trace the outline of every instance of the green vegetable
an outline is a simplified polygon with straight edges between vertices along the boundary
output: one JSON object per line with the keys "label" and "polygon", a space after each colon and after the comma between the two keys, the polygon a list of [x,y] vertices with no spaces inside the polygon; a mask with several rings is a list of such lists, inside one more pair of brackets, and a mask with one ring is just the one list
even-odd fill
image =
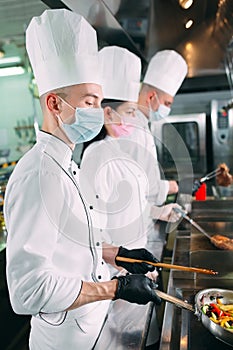
{"label": "green vegetable", "polygon": [[205,305],[201,308],[203,313],[206,314],[208,310],[209,306],[210,305]]}

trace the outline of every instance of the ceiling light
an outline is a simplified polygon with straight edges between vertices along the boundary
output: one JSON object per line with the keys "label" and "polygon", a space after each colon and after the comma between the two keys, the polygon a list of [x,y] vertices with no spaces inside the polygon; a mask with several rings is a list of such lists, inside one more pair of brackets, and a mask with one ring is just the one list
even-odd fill
{"label": "ceiling light", "polygon": [[19,66],[20,67],[11,67],[1,68],[0,71],[0,77],[16,75],[20,75],[25,73],[25,72],[24,68]]}
{"label": "ceiling light", "polygon": [[13,56],[15,57],[10,57],[0,58],[0,66],[3,66],[7,65],[7,66],[12,64],[13,65],[21,63],[21,58],[18,56]]}
{"label": "ceiling light", "polygon": [[191,19],[187,21],[185,25],[185,28],[188,29],[193,25],[193,19],[192,21]]}
{"label": "ceiling light", "polygon": [[179,0],[179,4],[182,8],[187,9],[193,4],[193,0]]}

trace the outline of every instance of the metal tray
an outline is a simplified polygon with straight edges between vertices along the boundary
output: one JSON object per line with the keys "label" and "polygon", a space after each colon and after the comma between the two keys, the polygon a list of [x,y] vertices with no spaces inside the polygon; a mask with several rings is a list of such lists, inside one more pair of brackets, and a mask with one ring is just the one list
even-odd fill
{"label": "metal tray", "polygon": [[[229,279],[233,279],[233,251],[213,250],[200,250],[198,251],[191,251],[190,254],[190,265],[196,267],[204,267],[208,269],[212,269],[216,271],[218,271],[218,275],[214,276],[214,279],[220,279],[218,278]],[[200,274],[198,274],[197,278],[211,278],[211,276],[204,276]]]}

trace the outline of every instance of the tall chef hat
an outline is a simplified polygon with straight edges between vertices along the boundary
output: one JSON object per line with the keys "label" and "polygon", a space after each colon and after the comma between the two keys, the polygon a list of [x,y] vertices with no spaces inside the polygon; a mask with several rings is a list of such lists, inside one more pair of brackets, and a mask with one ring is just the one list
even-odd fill
{"label": "tall chef hat", "polygon": [[63,9],[45,10],[41,16],[32,18],[32,19],[26,31],[26,47],[33,70],[38,88],[40,96],[45,93],[54,89],[84,83],[92,83],[101,84],[98,63],[98,50],[96,32],[86,20],[79,14]]}
{"label": "tall chef hat", "polygon": [[151,59],[148,66],[143,82],[144,83],[151,85],[161,90],[174,97],[181,85],[186,75],[188,70],[187,65],[185,61],[182,56],[173,50],[164,50],[155,54]]}
{"label": "tall chef hat", "polygon": [[113,46],[108,46],[110,47],[105,47],[99,51],[99,55],[102,78],[102,86],[103,94],[105,99],[114,99],[118,100],[127,101],[137,102],[140,86],[141,64],[140,58],[126,49],[121,47]]}

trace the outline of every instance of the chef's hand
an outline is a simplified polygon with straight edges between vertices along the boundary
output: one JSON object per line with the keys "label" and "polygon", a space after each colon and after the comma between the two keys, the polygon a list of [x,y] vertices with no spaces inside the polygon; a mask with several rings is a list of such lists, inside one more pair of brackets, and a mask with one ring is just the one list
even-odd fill
{"label": "chef's hand", "polygon": [[155,267],[149,264],[143,262],[141,263],[137,263],[125,262],[117,260],[117,257],[133,258],[134,259],[145,260],[150,261],[155,263],[159,262],[149,251],[143,248],[141,249],[135,249],[129,250],[121,246],[118,251],[118,253],[115,259],[115,262],[117,266],[121,266],[122,267],[131,273],[136,274],[140,274],[138,273],[144,274],[148,272],[149,271],[154,271]]}
{"label": "chef's hand", "polygon": [[198,180],[196,179],[193,183],[192,192],[193,197],[201,186],[203,184]]}
{"label": "chef's hand", "polygon": [[158,219],[164,221],[171,222],[175,222],[179,220],[181,216],[181,214],[173,210],[175,208],[183,209],[181,207],[181,206],[176,203],[170,203],[172,204],[168,204],[161,207],[156,206],[152,206],[151,209],[150,215],[152,218],[153,219]]}
{"label": "chef's hand", "polygon": [[142,304],[146,304],[151,301],[152,301],[158,305],[161,303],[161,299],[157,295],[155,289],[157,286],[153,281],[144,275],[137,274],[135,275],[129,275],[117,277],[112,278],[118,280],[118,284],[114,300],[119,299],[123,299],[132,303]]}
{"label": "chef's hand", "polygon": [[169,180],[171,181],[168,181],[169,186],[168,190],[168,194],[175,194],[179,191],[179,187],[177,182],[173,180]]}

